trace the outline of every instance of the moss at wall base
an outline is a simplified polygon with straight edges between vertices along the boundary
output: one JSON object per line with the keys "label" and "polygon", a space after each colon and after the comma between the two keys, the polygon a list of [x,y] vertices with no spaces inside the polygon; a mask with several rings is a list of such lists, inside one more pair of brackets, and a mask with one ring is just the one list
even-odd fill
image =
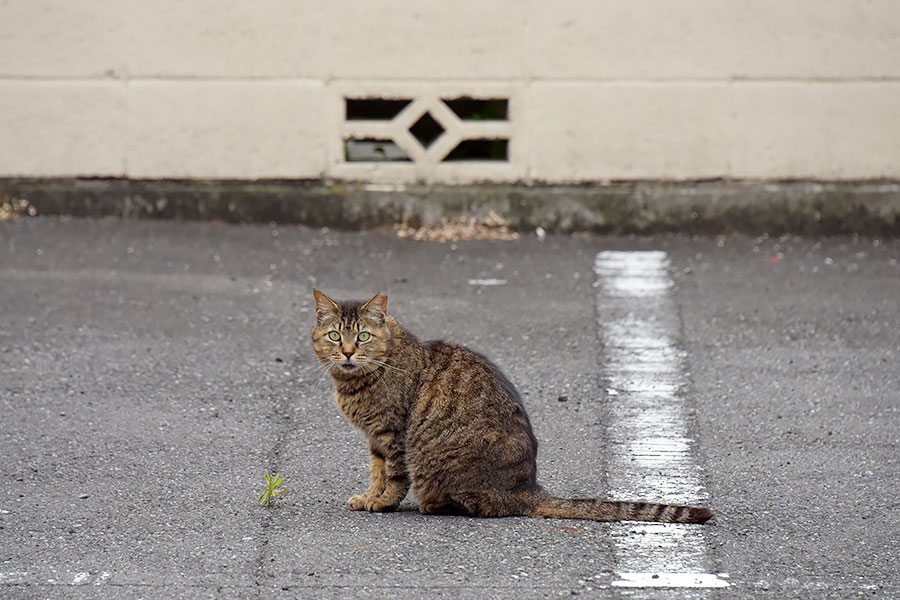
{"label": "moss at wall base", "polygon": [[700,234],[730,233],[831,235],[855,233],[863,235],[896,236],[900,233],[900,182],[773,182],[739,181],[668,182],[637,181],[598,185],[556,186],[481,185],[477,186],[399,186],[387,192],[384,186],[316,181],[227,181],[92,179],[0,179],[0,198],[25,199],[42,215],[288,223],[352,230],[378,228],[403,223],[418,226],[466,216],[484,217],[492,211],[504,219],[512,230],[530,231],[539,226],[549,232],[590,232],[615,234],[673,232]]}

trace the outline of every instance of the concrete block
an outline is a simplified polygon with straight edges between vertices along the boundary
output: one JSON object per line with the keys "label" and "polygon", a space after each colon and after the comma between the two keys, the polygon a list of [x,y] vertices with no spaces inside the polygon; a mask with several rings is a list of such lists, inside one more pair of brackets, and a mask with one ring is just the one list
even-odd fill
{"label": "concrete block", "polygon": [[490,78],[505,80],[524,76],[528,70],[527,56],[524,50],[528,42],[530,17],[528,7],[515,0],[438,2],[422,2],[414,0],[400,0],[393,2],[359,2],[339,0],[321,4],[328,33],[328,49],[329,73],[335,78],[446,79],[467,79]]}
{"label": "concrete block", "polygon": [[849,2],[842,0],[761,0],[754,2],[726,2],[729,18],[723,32],[727,40],[725,47],[729,58],[727,75],[733,78],[789,78],[813,80],[826,79],[875,79],[900,77],[900,4],[894,0],[868,0],[861,2]]}
{"label": "concrete block", "polygon": [[653,0],[597,2],[593,0],[563,0],[535,3],[528,52],[531,76],[537,79],[583,78],[641,80],[764,78],[847,78],[900,76],[900,5],[894,0],[847,2],[840,0],[764,0],[748,3],[722,2],[718,0]]}
{"label": "concrete block", "polygon": [[661,0],[622,1],[560,0],[552,2],[536,2],[533,8],[533,23],[528,50],[531,76],[538,80],[579,78],[636,80],[708,77],[723,73],[727,68],[727,58],[723,55],[722,48],[727,39],[722,31],[722,23],[727,21],[729,4],[710,0],[692,0],[677,2]]}
{"label": "concrete block", "polygon": [[784,178],[824,177],[829,179],[900,178],[900,83],[816,83],[773,82],[734,85],[734,146],[731,152],[731,175],[735,177]]}
{"label": "concrete block", "polygon": [[550,83],[534,84],[523,98],[525,117],[518,142],[524,151],[531,179],[555,182],[651,178],[692,179],[718,177],[753,178],[810,178],[844,179],[900,177],[900,83],[779,82],[744,82],[740,83],[600,83],[586,84]]}
{"label": "concrete block", "polygon": [[327,35],[324,29],[325,5],[311,0],[262,0],[251,2],[232,0],[194,0],[187,2],[172,0],[162,0],[153,2],[134,2],[129,11],[126,26],[128,37],[127,59],[130,75],[134,77],[271,78],[298,78],[323,77],[327,75]]}
{"label": "concrete block", "polygon": [[124,71],[125,41],[122,25],[127,6],[125,2],[109,2],[102,0],[67,0],[63,2],[48,0],[7,0],[0,3],[0,77],[117,77]]}
{"label": "concrete block", "polygon": [[129,116],[127,157],[128,175],[133,177],[238,178],[313,178],[323,176],[325,160],[324,135],[337,129],[323,124],[323,88],[317,84],[282,81],[258,82],[249,85],[245,82],[190,81],[144,81],[128,85]]}
{"label": "concrete block", "polygon": [[117,82],[91,82],[9,80],[0,82],[0,176],[26,176],[45,177],[68,176],[124,176],[124,157],[126,110],[124,84]]}
{"label": "concrete block", "polygon": [[680,179],[724,176],[729,170],[728,155],[733,143],[729,85],[723,84],[633,83],[598,83],[584,84],[543,82],[533,84],[523,96],[523,126],[518,129],[518,143],[527,163],[530,178],[539,181],[566,182],[642,178],[665,178]]}

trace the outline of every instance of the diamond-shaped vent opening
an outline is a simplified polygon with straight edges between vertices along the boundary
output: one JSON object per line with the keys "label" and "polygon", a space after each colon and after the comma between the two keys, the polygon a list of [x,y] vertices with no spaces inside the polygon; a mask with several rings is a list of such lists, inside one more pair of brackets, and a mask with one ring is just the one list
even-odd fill
{"label": "diamond-shaped vent opening", "polygon": [[427,112],[410,127],[409,131],[422,145],[426,149],[438,139],[446,130]]}

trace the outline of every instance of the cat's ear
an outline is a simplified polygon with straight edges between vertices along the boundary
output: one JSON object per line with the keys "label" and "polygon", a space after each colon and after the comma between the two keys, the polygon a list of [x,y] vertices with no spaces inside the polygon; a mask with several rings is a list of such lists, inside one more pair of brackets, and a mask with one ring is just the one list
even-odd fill
{"label": "cat's ear", "polygon": [[367,313],[375,317],[380,321],[383,321],[387,314],[387,295],[379,292],[363,304],[359,309],[360,313]]}
{"label": "cat's ear", "polygon": [[318,289],[314,289],[313,292],[315,300],[317,321],[320,325],[326,317],[338,314],[340,314],[341,309],[338,303],[333,300]]}

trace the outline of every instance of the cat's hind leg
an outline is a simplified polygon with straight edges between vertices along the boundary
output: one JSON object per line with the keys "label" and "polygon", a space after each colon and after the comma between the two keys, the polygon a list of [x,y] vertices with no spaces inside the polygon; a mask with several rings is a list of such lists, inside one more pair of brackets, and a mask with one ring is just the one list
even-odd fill
{"label": "cat's hind leg", "polygon": [[478,491],[455,492],[451,494],[451,502],[462,508],[464,514],[476,517],[494,517],[523,516],[528,515],[534,502],[532,493],[515,493],[502,490],[482,490]]}
{"label": "cat's hind leg", "polygon": [[459,505],[448,500],[431,500],[419,503],[419,509],[422,514],[445,515],[462,515],[467,514],[467,511]]}

